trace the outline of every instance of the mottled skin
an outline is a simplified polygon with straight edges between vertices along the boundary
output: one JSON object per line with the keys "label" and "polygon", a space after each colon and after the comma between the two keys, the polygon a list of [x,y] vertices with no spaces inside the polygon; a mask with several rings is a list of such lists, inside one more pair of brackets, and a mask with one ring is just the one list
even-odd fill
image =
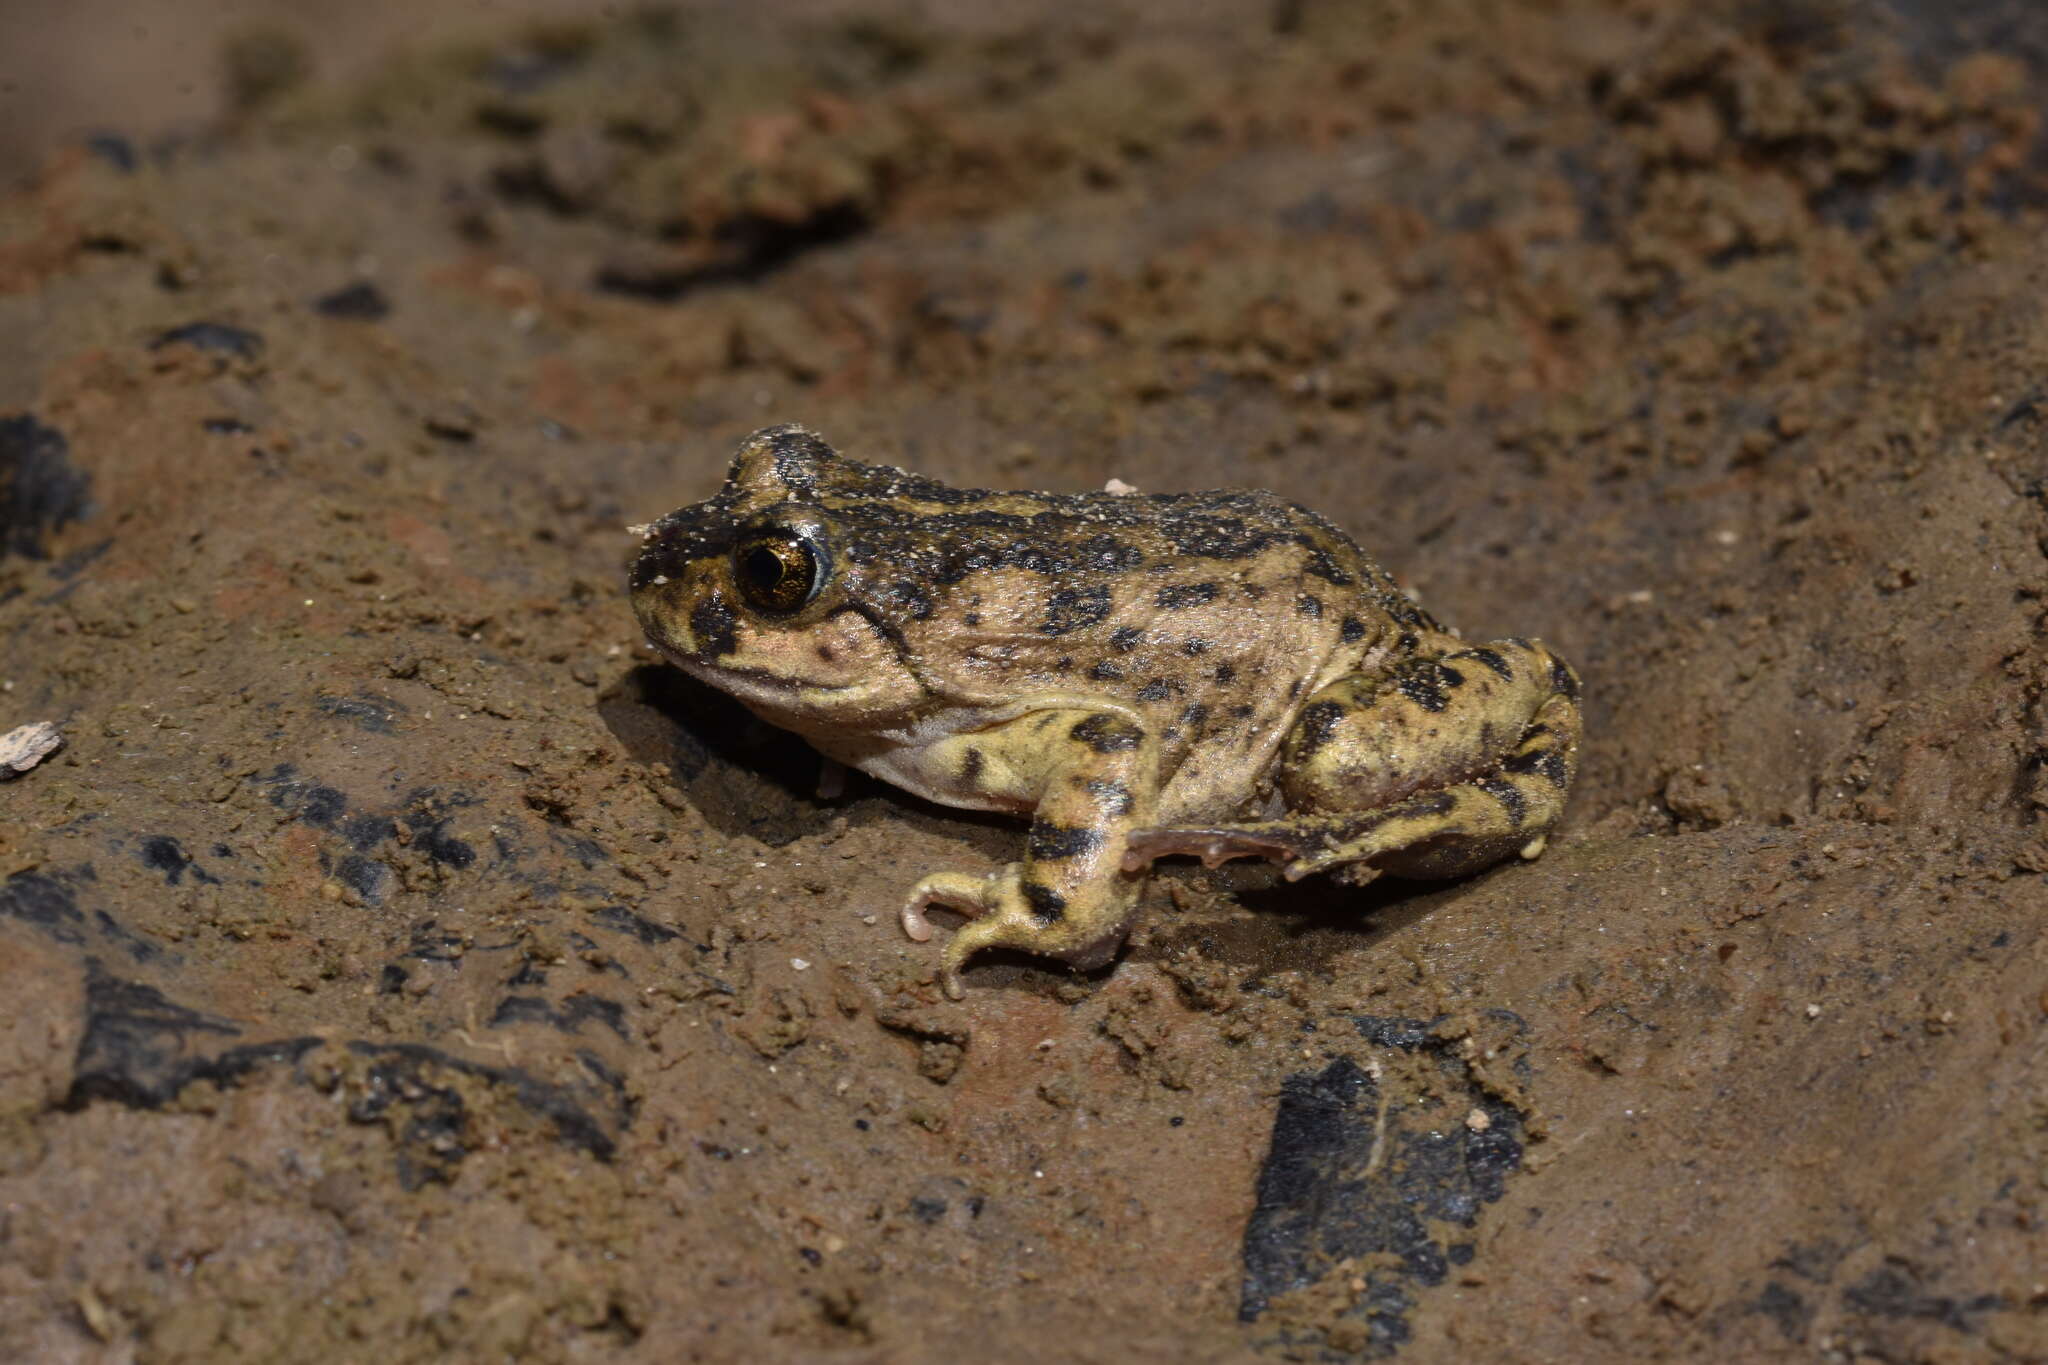
{"label": "mottled skin", "polygon": [[1031,817],[1024,859],[990,874],[935,872],[914,887],[900,919],[912,939],[930,938],[926,907],[942,904],[969,916],[943,953],[941,981],[957,999],[963,962],[982,947],[1012,947],[1089,968],[1107,961],[1128,933],[1145,870],[1157,856],[1267,857],[1295,876],[1336,867],[1359,883],[1379,873],[1455,877],[1517,852],[1533,858],[1561,812],[1580,737],[1576,677],[1541,645],[1513,639],[1473,649],[1435,623],[1341,532],[1306,510],[1261,491],[1139,495],[974,491],[840,457],[813,432],[787,425],[757,432],[742,444],[722,491],[651,526],[631,578],[632,602],[650,641],[675,662],[831,756],[939,803]]}

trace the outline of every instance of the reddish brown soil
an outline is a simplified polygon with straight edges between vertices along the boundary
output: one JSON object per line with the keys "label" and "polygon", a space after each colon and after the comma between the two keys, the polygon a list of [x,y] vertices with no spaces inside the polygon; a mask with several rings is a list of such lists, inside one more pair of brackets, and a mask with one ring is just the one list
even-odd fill
{"label": "reddish brown soil", "polygon": [[[408,49],[359,81],[294,84],[290,53],[246,53],[239,104],[206,136],[61,149],[0,214],[0,726],[56,721],[66,748],[0,791],[0,1358],[66,1361],[803,1360],[2048,1360],[2048,786],[2043,534],[2048,532],[2048,29],[2023,6],[1281,2],[946,25],[890,7],[624,17]],[[709,493],[746,430],[791,419],[855,454],[982,486],[1269,487],[1327,512],[1468,634],[1540,634],[1585,675],[1589,738],[1569,820],[1543,858],[1451,885],[1283,886],[1253,868],[1162,875],[1130,951],[1091,977],[993,958],[953,1005],[889,914],[919,872],[1011,857],[1018,829],[931,808],[869,782],[821,802],[808,752],[651,662],[624,602],[625,527]]]}

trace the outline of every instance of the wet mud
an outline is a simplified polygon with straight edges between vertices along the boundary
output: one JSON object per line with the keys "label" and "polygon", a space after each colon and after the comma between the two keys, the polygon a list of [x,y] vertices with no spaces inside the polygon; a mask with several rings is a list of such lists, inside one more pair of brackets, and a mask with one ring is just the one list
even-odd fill
{"label": "wet mud", "polygon": [[[124,128],[58,150],[0,208],[0,730],[53,721],[65,745],[0,788],[0,1358],[61,1361],[1007,1359],[1144,1360],[2048,1360],[2048,707],[2041,635],[2048,582],[2048,26],[2021,5],[1284,2],[947,18],[886,6],[632,11],[399,50],[368,78],[321,81],[317,52],[246,54],[228,115],[200,134]],[[1286,884],[1251,866],[1164,868],[1129,949],[1094,974],[991,955],[953,1004],[892,914],[919,875],[1014,857],[1019,826],[932,807],[857,776],[827,797],[811,752],[651,658],[625,604],[628,528],[713,491],[740,436],[801,420],[848,453],[976,487],[1267,487],[1329,515],[1468,638],[1539,635],[1584,677],[1587,736],[1569,814],[1544,856],[1452,883]]]}

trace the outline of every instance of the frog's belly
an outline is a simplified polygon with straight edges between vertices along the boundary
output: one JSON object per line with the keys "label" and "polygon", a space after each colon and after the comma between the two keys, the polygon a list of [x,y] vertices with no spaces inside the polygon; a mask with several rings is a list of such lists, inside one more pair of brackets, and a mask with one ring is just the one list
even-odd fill
{"label": "frog's belly", "polygon": [[958,779],[955,764],[934,762],[932,749],[903,749],[862,759],[851,764],[868,774],[933,802],[961,809],[1028,815],[1035,803],[1012,796],[969,787]]}
{"label": "frog's belly", "polygon": [[986,731],[986,717],[968,713],[936,718],[903,728],[856,735],[800,732],[820,753],[929,801],[961,809],[1027,815],[1035,806],[1034,800],[965,780],[958,751],[949,752],[945,741]]}

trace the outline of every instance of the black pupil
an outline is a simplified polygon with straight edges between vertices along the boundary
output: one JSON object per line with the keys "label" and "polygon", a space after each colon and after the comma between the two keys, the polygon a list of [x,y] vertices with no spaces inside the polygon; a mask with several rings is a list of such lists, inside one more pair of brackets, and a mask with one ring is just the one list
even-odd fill
{"label": "black pupil", "polygon": [[764,546],[755,548],[745,557],[744,570],[750,582],[763,592],[773,592],[781,583],[785,575],[786,569],[783,559],[772,550]]}

